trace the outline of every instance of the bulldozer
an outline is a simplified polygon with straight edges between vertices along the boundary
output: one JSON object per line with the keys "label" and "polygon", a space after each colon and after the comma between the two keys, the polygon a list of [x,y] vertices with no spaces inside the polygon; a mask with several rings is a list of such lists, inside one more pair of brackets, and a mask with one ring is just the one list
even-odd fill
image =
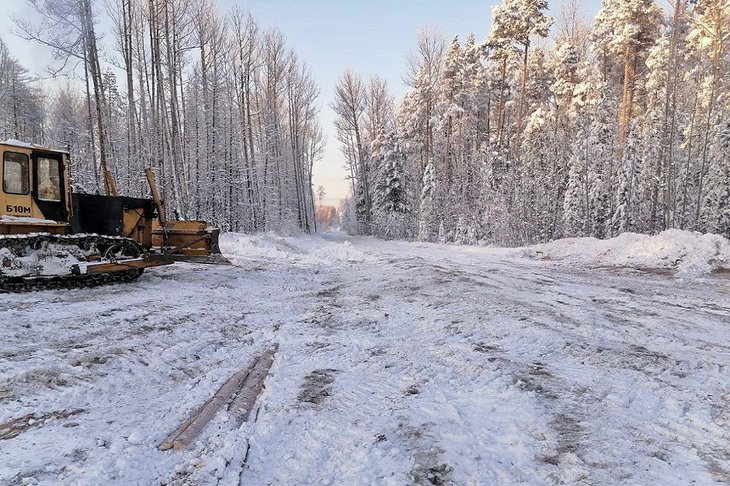
{"label": "bulldozer", "polygon": [[104,173],[107,195],[77,193],[71,190],[70,152],[13,140],[0,142],[0,160],[2,172],[2,185],[0,189],[0,293],[66,288],[73,288],[134,281],[148,268],[184,261],[207,263],[226,263],[218,246],[219,229],[201,221],[167,220],[153,171],[148,168],[145,172],[152,198],[140,198],[118,196],[113,178],[109,172]]}

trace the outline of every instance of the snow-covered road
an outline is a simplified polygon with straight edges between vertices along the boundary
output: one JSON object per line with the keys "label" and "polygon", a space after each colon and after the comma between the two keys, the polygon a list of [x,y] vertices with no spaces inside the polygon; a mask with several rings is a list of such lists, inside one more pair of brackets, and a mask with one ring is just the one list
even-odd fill
{"label": "snow-covered road", "polygon": [[[229,236],[223,241],[234,267],[182,265],[152,270],[134,284],[86,290],[0,296],[0,423],[32,413],[49,419],[33,421],[17,436],[0,440],[0,484],[126,485],[191,484],[211,485],[600,484],[726,484],[730,479],[730,282],[718,276],[686,280],[665,275],[611,270],[592,271],[553,262],[532,261],[505,250],[388,242],[339,236],[290,238]],[[184,451],[157,451],[156,446],[231,375],[275,341],[280,347],[258,403],[257,421],[235,428],[225,412],[218,415],[195,445]]]}

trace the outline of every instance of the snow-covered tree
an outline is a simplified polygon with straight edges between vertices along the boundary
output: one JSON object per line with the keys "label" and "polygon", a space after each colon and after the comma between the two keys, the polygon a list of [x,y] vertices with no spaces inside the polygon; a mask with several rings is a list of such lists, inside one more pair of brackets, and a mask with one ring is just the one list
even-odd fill
{"label": "snow-covered tree", "polygon": [[422,187],[420,195],[418,219],[418,239],[421,241],[432,241],[436,228],[434,228],[435,200],[436,183],[433,164],[429,162],[425,168],[422,177]]}
{"label": "snow-covered tree", "polygon": [[[59,62],[50,67],[71,78],[69,85],[53,85],[48,98],[18,69],[0,68],[0,100],[4,106],[14,105],[4,88],[5,80],[20,80],[13,88],[18,95],[24,88],[23,103],[17,105],[18,123],[12,134],[5,123],[6,109],[0,117],[0,130],[7,136],[55,146],[70,145],[75,188],[92,192],[108,189],[104,172],[111,172],[121,195],[148,196],[143,169],[153,167],[168,210],[181,216],[208,220],[222,228],[243,231],[280,230],[313,231],[315,223],[312,166],[321,154],[323,137],[318,119],[318,89],[309,70],[287,46],[281,33],[261,31],[252,17],[236,9],[223,16],[213,1],[180,0],[139,2],[128,0],[110,0],[103,9],[92,1],[64,0],[52,2],[28,2],[40,15],[18,16],[17,27],[22,36],[48,47]],[[110,25],[111,52],[102,52],[96,27]],[[12,58],[0,46],[0,64]],[[35,114],[18,110],[35,103]]]}
{"label": "snow-covered tree", "polygon": [[656,0],[603,0],[596,18],[596,39],[600,46],[608,55],[622,58],[622,96],[619,120],[619,148],[623,151],[623,144],[626,140],[629,128],[636,114],[635,106],[636,102],[638,69],[646,58],[646,54],[658,37],[663,17],[661,9]]}
{"label": "snow-covered tree", "polygon": [[33,85],[30,80],[26,69],[12,55],[0,38],[0,106],[4,107],[0,113],[0,137],[7,138],[44,141],[42,129],[44,116],[43,103],[43,95],[39,88]]}
{"label": "snow-covered tree", "polygon": [[373,187],[373,216],[376,234],[387,238],[402,237],[406,235],[408,230],[405,218],[410,209],[405,184],[404,170],[405,158],[397,135],[394,131],[386,132],[382,129],[370,147],[375,167],[376,167]]}
{"label": "snow-covered tree", "polygon": [[711,148],[709,157],[710,163],[707,180],[707,188],[703,203],[702,218],[706,225],[708,230],[728,236],[730,228],[730,122],[725,122],[725,127],[719,133]]}
{"label": "snow-covered tree", "polygon": [[493,21],[490,37],[492,43],[506,45],[519,45],[522,49],[522,69],[520,85],[519,105],[517,115],[517,130],[521,130],[525,112],[525,105],[526,89],[528,78],[528,68],[529,50],[534,36],[546,37],[553,22],[552,17],[546,15],[548,4],[547,0],[504,0],[500,5],[493,7],[492,12]]}
{"label": "snow-covered tree", "polygon": [[551,47],[534,47],[535,39],[547,35],[553,20],[546,15],[546,1],[505,0],[493,9],[493,25],[485,41],[479,45],[470,34],[447,45],[432,36],[419,36],[417,55],[410,60],[408,80],[411,89],[396,109],[395,124],[402,145],[406,201],[416,210],[405,224],[421,239],[468,243],[522,244],[567,236],[591,235],[602,238],[624,231],[657,232],[670,227],[688,227],[704,231],[725,232],[727,162],[719,129],[730,114],[728,75],[728,3],[717,0],[673,0],[664,8],[655,0],[603,0],[593,28],[583,20],[575,1],[560,11],[555,42]]}
{"label": "snow-covered tree", "polygon": [[634,230],[636,222],[636,214],[639,198],[638,178],[640,172],[641,158],[639,150],[637,137],[632,132],[627,139],[619,172],[617,199],[612,220],[613,231],[614,235]]}

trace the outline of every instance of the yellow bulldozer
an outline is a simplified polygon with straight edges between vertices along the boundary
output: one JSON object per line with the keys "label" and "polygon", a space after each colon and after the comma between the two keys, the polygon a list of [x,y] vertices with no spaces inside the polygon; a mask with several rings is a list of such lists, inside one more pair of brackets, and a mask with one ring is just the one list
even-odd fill
{"label": "yellow bulldozer", "polygon": [[18,292],[42,289],[84,287],[136,280],[146,268],[184,261],[211,263],[225,263],[218,246],[219,230],[204,222],[167,220],[152,170],[145,170],[152,194],[151,199],[118,196],[110,173],[104,174],[108,188],[112,187],[111,195],[82,194],[71,191],[68,152],[12,140],[0,143],[0,161],[2,165],[2,186],[0,190],[0,292]]}

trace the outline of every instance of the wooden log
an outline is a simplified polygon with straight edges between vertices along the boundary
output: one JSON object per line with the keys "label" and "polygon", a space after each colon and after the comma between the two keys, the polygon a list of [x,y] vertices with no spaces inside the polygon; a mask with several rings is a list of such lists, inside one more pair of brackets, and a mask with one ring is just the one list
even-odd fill
{"label": "wooden log", "polygon": [[244,422],[248,420],[251,412],[256,402],[264,387],[264,382],[273,363],[274,357],[279,345],[275,345],[261,355],[249,373],[242,385],[240,390],[230,405],[229,409],[239,427]]}
{"label": "wooden log", "polygon": [[51,419],[66,419],[74,415],[82,413],[84,409],[82,409],[56,411],[43,414],[29,414],[9,421],[5,423],[0,423],[0,440],[12,439],[28,429],[41,426]]}
{"label": "wooden log", "polygon": [[274,356],[278,348],[278,343],[262,354],[246,369],[235,373],[222,385],[218,391],[189,417],[158,446],[159,450],[181,449],[190,445],[221,408],[235,396],[229,408],[235,419],[239,425],[247,420],[256,401],[263,388],[264,381],[273,362]]}
{"label": "wooden log", "polygon": [[159,450],[180,449],[189,446],[210,421],[220,408],[228,402],[233,394],[240,388],[253,366],[253,363],[248,370],[234,373],[215,394],[191,415],[183,424],[170,434],[159,446]]}
{"label": "wooden log", "polygon": [[34,414],[30,414],[11,420],[9,422],[0,424],[0,440],[13,438],[20,434],[25,429],[29,427],[29,421],[37,418]]}

